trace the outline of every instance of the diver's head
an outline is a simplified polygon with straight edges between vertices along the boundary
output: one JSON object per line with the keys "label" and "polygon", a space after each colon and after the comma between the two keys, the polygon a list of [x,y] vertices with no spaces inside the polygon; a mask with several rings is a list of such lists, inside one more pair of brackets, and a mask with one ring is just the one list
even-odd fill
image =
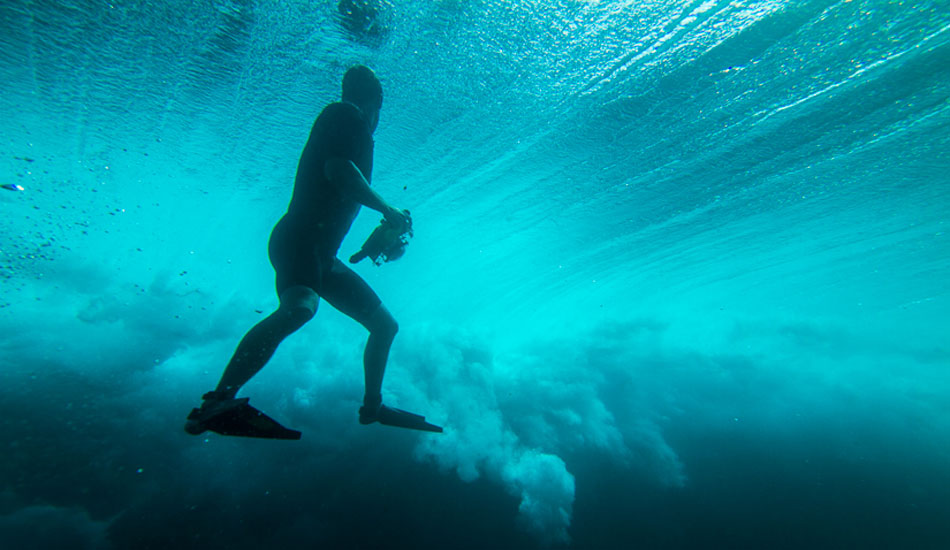
{"label": "diver's head", "polygon": [[371,69],[362,65],[356,65],[347,70],[344,76],[342,84],[342,97],[343,101],[351,102],[359,107],[367,117],[372,131],[374,131],[378,123],[379,113],[382,103],[382,88],[379,80]]}

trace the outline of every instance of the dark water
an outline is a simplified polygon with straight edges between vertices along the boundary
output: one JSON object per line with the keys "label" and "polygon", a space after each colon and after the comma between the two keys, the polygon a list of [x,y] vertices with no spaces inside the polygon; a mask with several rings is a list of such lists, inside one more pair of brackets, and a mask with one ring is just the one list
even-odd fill
{"label": "dark water", "polygon": [[[679,2],[441,0],[424,2],[264,2],[10,2],[0,4],[0,128],[0,548],[950,548],[950,244],[950,11],[945,1]],[[342,72],[353,63],[369,63],[381,77],[386,95],[376,142],[374,185],[392,204],[412,211],[416,233],[405,257],[390,265],[357,267],[401,323],[383,391],[388,402],[422,412],[447,428],[441,436],[357,424],[363,330],[325,304],[245,390],[254,404],[305,434],[299,443],[188,436],[180,430],[184,415],[215,382],[240,336],[276,305],[266,253],[267,234],[288,203],[298,156],[316,113],[336,97]],[[355,251],[379,218],[364,211],[340,252]]]}

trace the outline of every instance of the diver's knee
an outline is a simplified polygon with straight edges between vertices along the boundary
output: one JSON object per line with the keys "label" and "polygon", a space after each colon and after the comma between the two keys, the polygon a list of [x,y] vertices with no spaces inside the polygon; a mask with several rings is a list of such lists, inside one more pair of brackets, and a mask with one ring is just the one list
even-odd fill
{"label": "diver's knee", "polygon": [[311,319],[315,314],[318,302],[318,297],[314,291],[308,287],[302,286],[292,286],[280,294],[280,306],[278,310],[279,317],[286,330],[292,332],[300,328]]}
{"label": "diver's knee", "polygon": [[300,325],[304,324],[312,318],[316,311],[319,299],[318,295],[311,288],[301,285],[296,285],[285,290],[280,296],[280,308],[286,312],[287,317]]}
{"label": "diver's knee", "polygon": [[313,318],[315,314],[315,309],[311,309],[309,305],[299,304],[287,308],[287,317],[291,324],[295,326],[295,328],[299,328],[305,324]]}
{"label": "diver's knee", "polygon": [[398,333],[399,329],[399,325],[395,318],[391,317],[390,318],[391,322],[389,326],[388,327],[388,332],[393,336],[394,336]]}
{"label": "diver's knee", "polygon": [[389,311],[381,304],[378,309],[373,315],[369,327],[371,333],[392,338],[396,335],[399,329],[398,323]]}

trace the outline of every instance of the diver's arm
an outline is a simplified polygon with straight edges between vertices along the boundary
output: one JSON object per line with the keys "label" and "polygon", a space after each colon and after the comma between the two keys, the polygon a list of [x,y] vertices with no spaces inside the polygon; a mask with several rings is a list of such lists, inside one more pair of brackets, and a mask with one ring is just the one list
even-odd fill
{"label": "diver's arm", "polygon": [[330,183],[336,186],[348,197],[365,206],[383,214],[384,218],[395,225],[404,226],[408,223],[408,219],[402,211],[392,207],[374,190],[370,186],[360,170],[352,161],[341,158],[331,158],[325,163],[324,170],[325,175]]}

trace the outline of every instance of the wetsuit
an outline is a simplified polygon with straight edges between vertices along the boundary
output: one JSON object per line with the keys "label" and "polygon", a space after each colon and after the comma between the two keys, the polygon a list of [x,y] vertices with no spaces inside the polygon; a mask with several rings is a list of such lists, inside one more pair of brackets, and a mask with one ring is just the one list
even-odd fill
{"label": "wetsuit", "polygon": [[287,288],[298,285],[307,286],[338,310],[364,324],[380,305],[380,299],[363,280],[336,257],[340,245],[362,206],[326,178],[324,167],[328,159],[338,158],[352,161],[370,183],[373,164],[373,141],[369,126],[361,110],[351,103],[341,102],[328,105],[316,119],[298,165],[293,195],[288,210],[272,231],[269,244],[269,257],[276,274],[276,288],[279,296]]}

